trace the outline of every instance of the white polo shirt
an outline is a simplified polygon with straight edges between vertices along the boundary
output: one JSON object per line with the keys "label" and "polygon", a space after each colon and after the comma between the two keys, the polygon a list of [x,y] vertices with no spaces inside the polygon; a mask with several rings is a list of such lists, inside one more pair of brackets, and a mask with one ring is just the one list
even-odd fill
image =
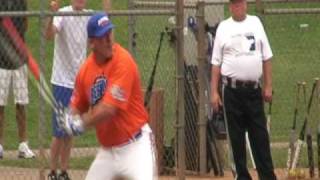
{"label": "white polo shirt", "polygon": [[[52,84],[69,88],[74,88],[75,77],[82,62],[86,59],[87,53],[87,23],[90,17],[88,16],[55,16],[53,20],[53,25],[57,28],[58,32],[55,36],[54,52],[52,72],[51,81]],[[59,8],[59,12],[66,12],[73,11],[72,6],[67,6],[60,9]],[[82,10],[85,11],[90,11],[88,10]]]}
{"label": "white polo shirt", "polygon": [[221,75],[237,79],[242,80],[258,81],[262,74],[262,61],[268,60],[273,56],[272,51],[262,24],[259,18],[255,16],[247,15],[245,20],[240,22],[234,21],[231,17],[221,22],[217,30],[217,31],[214,43],[213,52],[211,61],[213,65],[221,67]]}

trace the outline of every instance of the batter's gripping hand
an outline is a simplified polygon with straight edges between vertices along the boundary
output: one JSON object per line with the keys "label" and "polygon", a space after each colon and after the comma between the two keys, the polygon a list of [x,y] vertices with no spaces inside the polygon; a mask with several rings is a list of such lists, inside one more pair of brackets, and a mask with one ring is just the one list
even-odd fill
{"label": "batter's gripping hand", "polygon": [[68,113],[66,113],[65,116],[64,121],[62,125],[63,129],[65,130],[67,134],[71,135],[76,136],[83,134],[84,132],[83,122],[80,116],[78,115],[71,115]]}
{"label": "batter's gripping hand", "polygon": [[83,134],[84,132],[83,122],[80,116],[78,115],[72,115],[64,109],[60,108],[58,108],[56,114],[57,112],[57,117],[58,123],[61,129],[63,129],[68,135],[73,136],[77,136]]}

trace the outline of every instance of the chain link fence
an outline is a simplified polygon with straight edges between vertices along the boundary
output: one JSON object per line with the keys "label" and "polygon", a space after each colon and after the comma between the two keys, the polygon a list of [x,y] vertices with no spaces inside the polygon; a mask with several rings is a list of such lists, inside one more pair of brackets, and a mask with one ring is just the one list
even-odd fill
{"label": "chain link fence", "polygon": [[[72,57],[76,56],[82,59],[86,56],[87,40],[85,35],[87,18],[95,11],[99,11],[101,2],[88,1],[87,8],[91,10],[80,13],[52,13],[47,10],[48,2],[43,0],[40,4],[34,1],[0,1],[1,12],[1,22],[8,18],[13,21],[14,27],[9,29],[1,25],[1,68],[15,69],[14,65],[27,62],[26,48],[30,50],[30,54],[38,65],[41,71],[40,82],[34,79],[32,69],[27,73],[27,66],[22,70],[30,88],[12,85],[13,91],[9,93],[9,102],[6,108],[6,122],[4,129],[3,152],[3,160],[0,162],[4,179],[18,178],[25,179],[46,179],[49,167],[49,150],[51,141],[52,129],[51,119],[52,111],[51,106],[46,104],[52,96],[51,80],[55,82],[68,79],[76,73],[72,71],[83,62],[74,63],[60,62],[56,60],[53,64],[53,58],[61,59],[53,55],[55,51],[60,51],[60,55]],[[115,33],[115,39],[121,44],[128,48],[128,16],[134,16],[139,19],[137,23],[137,48],[135,56],[142,76],[143,86],[147,87],[159,43],[160,34],[165,31],[165,25],[169,16],[174,16],[174,11],[163,10],[155,11],[138,11],[114,10],[110,11],[111,19],[116,26]],[[174,135],[173,125],[166,128],[162,122],[167,118],[167,122],[174,121],[175,99],[172,95],[175,90],[175,50],[170,48],[167,32],[160,52],[159,65],[157,69],[154,92],[151,102],[150,114],[156,122],[151,122],[157,137],[157,149],[168,149],[170,156],[174,159],[172,147],[164,148],[165,144],[170,144]],[[80,138],[75,138],[70,161],[70,176],[74,179],[83,179],[96,153],[98,146],[94,132],[90,131]],[[15,110],[14,93],[18,89],[29,89],[29,103],[26,107],[27,117],[27,123],[28,145],[36,155],[36,159],[17,159],[19,140],[15,122]],[[54,49],[54,43],[64,41],[68,39],[54,39],[50,41],[45,39],[45,29],[48,17],[52,16],[68,18],[67,28],[72,29],[67,36],[79,44],[69,44],[62,49]],[[17,42],[11,39],[10,33],[13,29],[17,29],[19,34],[14,36],[22,37],[23,45],[16,44]],[[67,74],[60,74],[52,75],[52,69],[66,69]],[[127,9],[126,3],[118,3],[113,4],[120,9]],[[60,5],[67,10],[71,7],[68,3],[64,2]],[[3,80],[7,77],[1,73],[1,82],[6,83],[10,80]],[[170,109],[169,113],[163,113],[161,106],[165,109]],[[168,75],[166,79],[161,79],[160,74]],[[15,167],[11,173],[6,170],[10,167]],[[67,96],[63,93],[56,96]],[[159,156],[159,162],[164,158]],[[164,99],[171,103],[164,103]],[[42,8],[45,11],[37,11]],[[174,164],[169,165],[172,169]],[[28,73],[30,78],[28,83]],[[5,93],[1,88],[1,93]],[[39,86],[41,90],[37,91]],[[48,93],[39,93],[44,91]]]}
{"label": "chain link fence", "polygon": [[[154,88],[155,95],[161,93],[163,99],[159,99],[155,104],[155,108],[163,109],[161,118],[157,118],[157,122],[154,124],[158,128],[154,128],[155,136],[156,134],[158,169],[160,174],[173,174],[172,168],[175,167],[174,157],[175,141],[175,126],[174,128],[175,121],[176,101],[174,93],[176,91],[175,80],[176,82],[175,75],[176,71],[175,64],[175,50],[172,43],[170,33],[173,29],[168,29],[168,22],[166,22],[170,16],[153,17],[149,16],[134,16],[129,19],[129,29],[133,30],[129,33],[129,37],[133,38],[129,42],[129,47],[131,47],[139,66],[142,76],[144,87],[149,85],[152,72],[155,65],[157,63],[153,90]],[[138,6],[135,1],[129,1],[132,5],[132,10],[141,9],[149,10],[147,8]],[[155,12],[158,8],[153,8]]]}
{"label": "chain link fence", "polygon": [[[273,84],[274,94],[271,129],[272,142],[289,142],[289,135],[293,124],[295,98],[297,93],[296,87],[297,82],[306,82],[306,102],[302,95],[300,95],[300,101],[297,106],[298,110],[297,127],[297,134],[302,128],[303,122],[307,114],[306,109],[307,104],[311,95],[311,88],[314,82],[314,78],[319,76],[319,32],[319,26],[318,22],[320,2],[304,0],[306,1],[299,1],[268,3],[263,3],[257,7],[264,13],[260,13],[274,53],[273,72]],[[313,141],[317,141],[316,135],[319,122],[319,106],[318,93],[314,96],[307,127],[311,129],[311,133],[313,136]],[[303,146],[298,168],[308,167],[307,152],[307,146]],[[285,167],[286,161],[280,160],[275,160],[276,167]],[[278,157],[285,156],[285,150],[279,153],[274,152],[274,157]],[[316,153],[318,148],[313,149],[315,159],[320,158]],[[319,167],[319,164],[314,165]]]}

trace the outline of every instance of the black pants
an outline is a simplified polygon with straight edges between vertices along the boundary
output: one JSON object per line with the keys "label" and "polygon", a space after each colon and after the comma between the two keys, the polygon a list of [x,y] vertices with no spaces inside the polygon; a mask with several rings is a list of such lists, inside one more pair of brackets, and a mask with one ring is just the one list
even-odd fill
{"label": "black pants", "polygon": [[245,132],[248,131],[252,151],[258,174],[260,180],[275,180],[276,178],[274,171],[270,149],[270,141],[266,126],[266,119],[264,111],[263,99],[261,92],[261,88],[248,88],[244,87],[236,88],[232,88],[228,86],[224,86],[223,91],[223,99],[229,138],[236,170],[236,180],[251,180],[251,177],[248,171],[247,166],[246,149]]}

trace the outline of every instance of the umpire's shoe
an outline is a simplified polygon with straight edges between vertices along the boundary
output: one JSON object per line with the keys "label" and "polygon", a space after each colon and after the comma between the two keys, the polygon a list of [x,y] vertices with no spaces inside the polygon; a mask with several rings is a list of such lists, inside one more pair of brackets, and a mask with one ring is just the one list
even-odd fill
{"label": "umpire's shoe", "polygon": [[69,176],[68,177],[68,173],[66,171],[63,171],[59,174],[58,179],[59,180],[71,180]]}
{"label": "umpire's shoe", "polygon": [[57,175],[55,171],[51,171],[48,175],[48,180],[58,180],[58,179]]}

